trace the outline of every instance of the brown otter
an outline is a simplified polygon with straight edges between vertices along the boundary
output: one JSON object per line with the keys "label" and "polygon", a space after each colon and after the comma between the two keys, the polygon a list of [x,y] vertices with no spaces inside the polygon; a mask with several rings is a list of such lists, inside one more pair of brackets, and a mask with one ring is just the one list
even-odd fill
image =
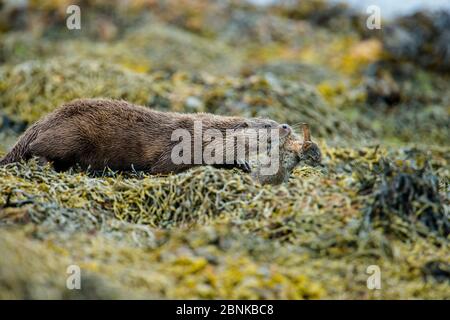
{"label": "brown otter", "polygon": [[280,163],[279,165],[279,169],[273,174],[266,175],[262,174],[262,166],[258,164],[252,174],[253,178],[263,184],[280,184],[288,181],[294,168],[301,164],[304,164],[312,166],[316,166],[320,165],[322,159],[322,155],[318,145],[311,140],[309,125],[305,123],[302,124],[303,136],[303,141],[294,133],[290,134],[285,140],[284,143],[280,149],[279,158]]}
{"label": "brown otter", "polygon": [[[177,129],[184,129],[193,134],[195,120],[201,122],[204,129],[215,129],[223,133],[229,129],[279,129],[281,139],[291,135],[291,128],[286,125],[281,125],[270,119],[230,117],[204,113],[196,114],[187,114],[157,111],[123,101],[98,99],[80,99],[63,105],[34,124],[22,135],[9,153],[0,161],[0,165],[29,159],[34,156],[45,162],[51,162],[56,170],[60,171],[78,165],[83,169],[89,169],[95,171],[107,168],[120,171],[141,170],[154,174],[176,173],[204,163],[187,163],[175,164],[171,158],[171,152],[176,142],[171,139],[172,132]],[[245,159],[235,158],[232,163],[218,163],[217,166],[228,168],[236,167],[248,172],[250,168]]]}

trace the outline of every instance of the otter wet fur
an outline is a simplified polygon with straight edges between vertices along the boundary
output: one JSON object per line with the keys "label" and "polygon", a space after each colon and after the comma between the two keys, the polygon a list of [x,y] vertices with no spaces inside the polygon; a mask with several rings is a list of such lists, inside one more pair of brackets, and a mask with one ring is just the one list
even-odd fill
{"label": "otter wet fur", "polygon": [[[195,121],[201,120],[203,129],[216,129],[225,134],[226,130],[244,128],[267,129],[279,129],[281,138],[289,136],[293,130],[287,125],[281,125],[271,119],[231,117],[204,113],[190,114],[157,111],[123,101],[102,99],[79,99],[63,105],[29,127],[7,155],[0,161],[0,165],[27,160],[33,157],[38,157],[41,163],[51,162],[56,171],[63,171],[76,166],[86,170],[99,171],[108,168],[119,171],[146,171],[152,174],[164,174],[181,172],[195,166],[205,164],[174,164],[171,158],[172,147],[177,143],[171,140],[172,132],[177,129],[186,129],[192,134]],[[250,167],[244,159],[234,159],[233,164],[218,164],[217,167],[230,168],[236,167],[250,173]]]}

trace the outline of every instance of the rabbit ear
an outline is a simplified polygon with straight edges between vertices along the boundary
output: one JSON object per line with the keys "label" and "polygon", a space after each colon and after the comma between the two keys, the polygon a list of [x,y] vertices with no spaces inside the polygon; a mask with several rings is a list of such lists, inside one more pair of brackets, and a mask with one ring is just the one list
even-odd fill
{"label": "rabbit ear", "polygon": [[309,129],[309,125],[307,123],[303,123],[302,125],[303,133],[303,140],[304,142],[311,141],[310,131]]}
{"label": "rabbit ear", "polygon": [[289,141],[285,146],[287,151],[290,151],[295,153],[299,153],[301,152],[303,147],[303,143],[297,140],[293,141]]}

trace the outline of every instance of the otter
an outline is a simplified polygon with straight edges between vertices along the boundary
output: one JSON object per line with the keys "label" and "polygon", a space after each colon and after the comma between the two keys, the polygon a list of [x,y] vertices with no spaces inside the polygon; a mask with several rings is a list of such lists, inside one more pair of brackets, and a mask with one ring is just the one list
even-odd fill
{"label": "otter", "polygon": [[303,164],[315,167],[320,165],[322,160],[322,154],[318,145],[311,140],[309,125],[305,123],[302,124],[303,138],[303,142],[297,134],[293,133],[288,136],[284,141],[279,153],[279,160],[280,162],[278,170],[273,174],[267,175],[262,174],[262,166],[258,164],[255,166],[255,170],[251,173],[253,178],[262,184],[269,184],[276,185],[288,181],[293,170],[299,165]]}
{"label": "otter", "polygon": [[[195,120],[201,122],[204,129],[214,129],[224,133],[229,129],[279,129],[280,139],[287,139],[293,130],[287,125],[269,119],[222,116],[205,113],[189,114],[158,111],[121,100],[95,99],[79,99],[63,105],[29,127],[5,157],[0,160],[1,165],[37,157],[43,163],[50,162],[56,171],[64,171],[76,165],[85,170],[100,171],[106,168],[118,171],[145,171],[151,174],[165,174],[182,172],[194,166],[205,165],[205,163],[185,163],[175,164],[170,157],[175,143],[171,138],[172,132],[177,129],[184,129],[193,134]],[[213,165],[222,168],[237,168],[247,172],[252,170],[244,158],[237,157],[230,163],[218,163]]]}

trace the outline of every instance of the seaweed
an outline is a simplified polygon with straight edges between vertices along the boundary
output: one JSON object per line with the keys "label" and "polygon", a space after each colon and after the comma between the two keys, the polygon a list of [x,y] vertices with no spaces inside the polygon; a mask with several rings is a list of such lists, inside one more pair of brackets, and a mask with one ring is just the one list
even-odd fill
{"label": "seaweed", "polygon": [[0,67],[0,89],[1,95],[0,102],[6,115],[14,121],[22,121],[28,123],[32,123],[65,102],[78,98],[105,96],[118,99],[124,99],[137,103],[144,104],[149,98],[149,94],[142,89],[151,85],[151,81],[139,74],[130,72],[123,68],[98,61],[86,60],[70,59],[53,59],[45,61],[29,61],[16,65]]}

